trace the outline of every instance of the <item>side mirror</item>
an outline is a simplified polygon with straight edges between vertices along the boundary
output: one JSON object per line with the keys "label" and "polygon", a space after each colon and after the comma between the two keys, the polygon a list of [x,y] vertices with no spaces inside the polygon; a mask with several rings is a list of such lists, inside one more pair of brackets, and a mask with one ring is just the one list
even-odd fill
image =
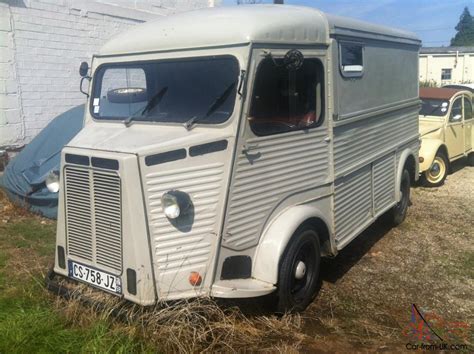
{"label": "side mirror", "polygon": [[80,64],[79,73],[81,77],[80,86],[80,92],[89,97],[89,96],[88,92],[84,91],[83,88],[83,82],[86,78],[89,82],[91,78],[92,77],[88,76],[89,66],[87,62],[83,62]]}
{"label": "side mirror", "polygon": [[89,67],[88,63],[87,62],[83,62],[80,64],[79,73],[81,77],[86,77],[88,73]]}

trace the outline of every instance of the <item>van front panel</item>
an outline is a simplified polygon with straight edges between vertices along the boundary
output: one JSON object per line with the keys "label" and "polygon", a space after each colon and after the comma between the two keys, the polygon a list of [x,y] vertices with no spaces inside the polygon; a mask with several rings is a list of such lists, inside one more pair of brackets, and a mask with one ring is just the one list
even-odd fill
{"label": "van front panel", "polygon": [[[235,139],[230,137],[218,137],[198,144],[184,147],[184,157],[174,161],[160,160],[153,160],[153,155],[141,158],[141,166],[151,242],[153,261],[159,298],[164,299],[180,298],[205,294],[209,291],[211,284],[224,209],[224,203],[227,191],[231,158]],[[168,219],[162,208],[162,196],[169,191],[178,191],[188,196],[192,206],[175,220]],[[189,279],[192,273],[199,273],[202,280],[199,284],[192,285]]]}
{"label": "van front panel", "polygon": [[103,289],[103,284],[98,284],[96,276],[85,279],[78,276],[74,271],[75,266],[82,265],[84,273],[93,270],[95,275],[101,272],[112,276],[117,283],[114,291],[106,289],[115,294],[143,305],[150,305],[156,301],[155,284],[152,267],[140,175],[137,156],[133,154],[65,147],[62,154],[61,184],[58,211],[57,245],[64,248],[65,259],[60,261],[56,257],[55,272]]}

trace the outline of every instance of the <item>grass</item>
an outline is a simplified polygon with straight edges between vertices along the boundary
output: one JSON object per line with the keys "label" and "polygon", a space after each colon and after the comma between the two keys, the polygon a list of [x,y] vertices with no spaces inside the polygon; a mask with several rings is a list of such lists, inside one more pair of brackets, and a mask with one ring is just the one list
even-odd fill
{"label": "grass", "polygon": [[5,205],[0,220],[0,353],[39,353],[62,352],[67,353],[90,352],[118,352],[151,351],[136,336],[131,336],[122,328],[115,328],[112,322],[98,317],[88,323],[76,323],[63,312],[64,301],[52,297],[43,286],[44,272],[52,258],[55,239],[55,223],[26,213],[10,205]]}

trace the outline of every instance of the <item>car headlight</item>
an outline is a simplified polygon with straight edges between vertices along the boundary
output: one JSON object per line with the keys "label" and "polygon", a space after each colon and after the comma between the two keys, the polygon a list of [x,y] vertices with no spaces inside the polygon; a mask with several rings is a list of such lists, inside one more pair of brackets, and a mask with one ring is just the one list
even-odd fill
{"label": "car headlight", "polygon": [[162,209],[167,218],[172,220],[177,218],[188,213],[192,208],[192,204],[190,196],[184,192],[175,190],[171,190],[163,194],[161,198],[162,205]]}
{"label": "car headlight", "polygon": [[162,203],[162,208],[165,215],[170,219],[174,219],[178,218],[181,212],[177,196],[170,192],[164,193],[161,199]]}
{"label": "car headlight", "polygon": [[59,172],[57,171],[51,171],[48,175],[45,181],[46,186],[48,190],[52,193],[57,193],[59,190],[60,185],[59,182]]}

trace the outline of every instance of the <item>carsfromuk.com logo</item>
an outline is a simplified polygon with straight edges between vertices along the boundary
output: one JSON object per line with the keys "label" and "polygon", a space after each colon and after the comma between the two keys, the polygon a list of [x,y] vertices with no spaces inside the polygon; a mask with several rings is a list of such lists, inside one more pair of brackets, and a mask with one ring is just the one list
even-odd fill
{"label": "carsfromuk.com logo", "polygon": [[403,330],[402,334],[410,340],[406,345],[406,349],[411,350],[435,351],[444,350],[456,351],[457,350],[468,351],[470,348],[469,338],[471,331],[471,326],[469,323],[457,321],[455,322],[450,322],[433,312],[422,312],[414,303],[411,308],[411,318],[409,323]]}

